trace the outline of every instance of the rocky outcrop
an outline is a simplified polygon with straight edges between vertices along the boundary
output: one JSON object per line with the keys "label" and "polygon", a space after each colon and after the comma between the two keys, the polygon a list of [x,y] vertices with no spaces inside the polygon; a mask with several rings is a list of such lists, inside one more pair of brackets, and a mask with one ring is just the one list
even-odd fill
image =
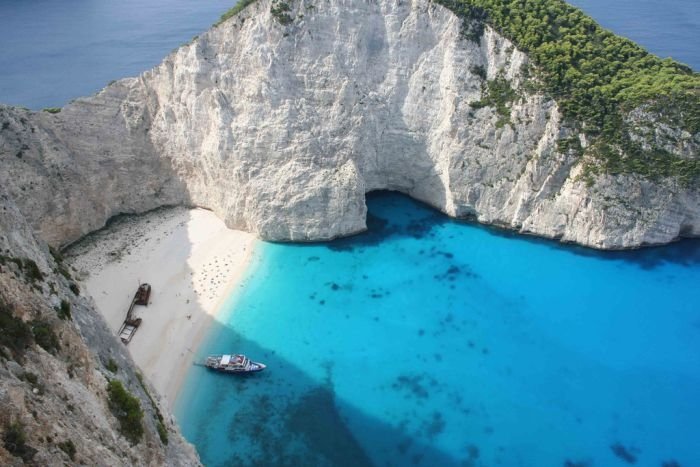
{"label": "rocky outcrop", "polygon": [[[11,466],[25,457],[40,466],[79,462],[89,465],[197,465],[194,449],[183,440],[167,411],[150,397],[128,354],[107,328],[90,298],[80,295],[66,270],[49,253],[45,243],[61,247],[101,227],[115,214],[142,212],[166,205],[196,205],[214,210],[230,227],[251,231],[269,240],[323,240],[365,229],[365,193],[374,190],[397,190],[428,203],[447,214],[598,248],[624,248],[668,242],[683,236],[700,236],[700,186],[666,177],[653,180],[635,175],[610,175],[585,172],[586,159],[563,143],[574,140],[585,148],[589,142],[566,122],[555,101],[536,91],[527,73],[528,57],[488,26],[477,42],[463,36],[463,21],[446,9],[427,0],[359,2],[350,0],[258,0],[242,12],[169,55],[159,66],[141,76],[117,81],[95,96],[76,100],[55,114],[0,106],[0,345],[0,463]],[[669,126],[650,110],[640,106],[627,116],[637,142],[649,141],[684,159],[696,159],[700,151],[700,137]],[[107,400],[107,379],[119,379],[144,410],[144,438],[134,446],[123,437]],[[495,82],[504,91],[495,98],[488,93]]]}
{"label": "rocky outcrop", "polygon": [[[32,229],[0,186],[0,464],[6,466],[22,464],[48,466],[76,465],[113,466],[150,465],[187,466],[200,465],[195,449],[183,439],[164,403],[162,407],[146,381],[142,381],[125,347],[119,343],[95,309],[92,299],[83,295],[70,278],[71,270],[52,258],[44,242],[35,240]],[[136,397],[143,412],[143,437],[134,445],[121,434],[119,422],[110,408],[107,390],[108,380],[117,380]]]}
{"label": "rocky outcrop", "polygon": [[[365,192],[378,189],[399,190],[448,214],[598,248],[623,248],[668,242],[683,236],[700,236],[700,188],[670,179],[651,181],[635,175],[599,175],[583,177],[583,158],[558,144],[566,138],[586,139],[571,132],[554,101],[530,89],[525,75],[529,58],[488,26],[477,44],[461,35],[462,21],[448,10],[427,0],[362,2],[346,0],[294,0],[287,12],[269,0],[260,0],[167,57],[162,64],[139,77],[117,81],[95,96],[76,100],[57,114],[0,108],[0,149],[4,163],[0,178],[40,236],[55,246],[68,243],[103,225],[108,218],[121,212],[139,212],[167,204],[196,205],[212,209],[231,227],[251,231],[268,240],[320,240],[349,234],[365,229]],[[514,96],[504,108],[484,98],[489,82],[505,82]],[[683,148],[668,146],[685,157],[697,157],[700,135],[685,135]]]}

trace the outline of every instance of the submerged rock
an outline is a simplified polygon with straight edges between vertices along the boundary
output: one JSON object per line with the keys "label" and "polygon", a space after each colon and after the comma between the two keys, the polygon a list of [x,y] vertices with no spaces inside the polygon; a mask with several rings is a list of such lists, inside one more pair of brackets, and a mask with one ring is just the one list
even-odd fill
{"label": "submerged rock", "polygon": [[610,447],[613,452],[617,457],[626,462],[632,464],[636,463],[637,459],[636,452],[637,450],[633,448],[628,448],[620,443],[616,443],[610,446]]}
{"label": "submerged rock", "polygon": [[[622,248],[668,242],[682,236],[700,236],[700,187],[668,177],[654,180],[631,174],[594,174],[584,179],[582,158],[559,143],[576,139],[588,143],[563,116],[557,102],[527,84],[528,56],[486,24],[475,41],[464,36],[464,19],[430,0],[358,2],[349,0],[293,0],[282,15],[271,0],[260,0],[171,54],[160,65],[138,77],[118,80],[96,95],[75,100],[58,112],[36,112],[0,105],[0,301],[4,321],[0,353],[1,463],[9,465],[23,459],[45,466],[77,461],[91,465],[198,465],[197,455],[181,436],[167,411],[148,395],[127,352],[107,328],[90,298],[76,293],[45,245],[63,246],[101,227],[116,214],[142,212],[166,205],[196,205],[214,210],[230,227],[251,231],[268,240],[325,240],[362,231],[370,221],[385,235],[393,228],[385,219],[367,219],[366,192],[396,189],[448,214],[598,248]],[[287,423],[296,428],[310,412],[320,418],[300,435],[339,448],[322,454],[333,462],[349,452],[358,465],[370,462],[349,433],[334,430],[341,422],[328,393],[312,393],[290,415]],[[129,444],[108,407],[107,379],[118,379],[144,410],[142,444]],[[682,147],[668,143],[682,131],[664,125],[653,135],[670,152],[689,159],[697,157],[700,137],[686,134]],[[419,400],[427,399],[436,383],[422,375],[401,375],[391,388]],[[483,102],[484,83],[499,80],[516,95],[504,120],[502,108]],[[639,123],[640,138],[654,116],[637,108],[627,120]],[[69,303],[70,319],[59,319],[54,308],[58,296]],[[636,462],[635,454],[617,443],[612,451],[626,462]],[[426,428],[428,435],[438,436],[444,423],[438,413]],[[404,232],[417,237],[431,233],[418,222]],[[453,277],[465,269],[454,265],[446,274]],[[380,298],[389,292],[373,289],[371,297]],[[469,450],[470,459],[478,457],[477,448]]]}

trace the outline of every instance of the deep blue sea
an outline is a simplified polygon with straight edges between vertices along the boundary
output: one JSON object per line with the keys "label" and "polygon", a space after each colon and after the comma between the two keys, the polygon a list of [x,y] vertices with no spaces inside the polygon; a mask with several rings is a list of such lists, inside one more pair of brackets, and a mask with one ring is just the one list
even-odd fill
{"label": "deep blue sea", "polygon": [[96,93],[114,79],[137,75],[158,64],[170,52],[206,29],[218,19],[223,12],[235,4],[235,0],[0,0],[0,103],[24,106],[33,109],[63,106],[72,99]]}
{"label": "deep blue sea", "polygon": [[700,0],[567,0],[572,4],[582,9],[607,29],[633,40],[651,52],[662,57],[671,57],[690,66],[696,71],[700,70]]}
{"label": "deep blue sea", "polygon": [[[230,0],[0,0],[0,103],[23,106],[33,109],[62,106],[74,98],[95,93],[112,80],[128,76],[134,76],[158,64],[165,55],[204,30],[236,2]],[[604,26],[639,43],[652,52],[664,57],[670,56],[700,71],[700,0],[571,0],[573,4],[590,14]]]}
{"label": "deep blue sea", "polygon": [[[573,466],[700,466],[700,240],[633,252],[601,253],[453,221],[398,194],[380,193],[368,197],[370,230],[366,234],[326,244],[301,245],[261,244],[246,277],[229,300],[198,355],[226,351],[243,352],[268,364],[266,372],[246,378],[231,378],[192,368],[176,409],[177,420],[208,466],[228,465]],[[96,92],[112,79],[137,74],[158,63],[163,56],[214,22],[234,2],[218,0],[0,0],[0,102],[36,108],[62,105],[71,99]],[[609,29],[633,39],[656,54],[673,57],[700,70],[700,3],[696,0],[572,0]]]}

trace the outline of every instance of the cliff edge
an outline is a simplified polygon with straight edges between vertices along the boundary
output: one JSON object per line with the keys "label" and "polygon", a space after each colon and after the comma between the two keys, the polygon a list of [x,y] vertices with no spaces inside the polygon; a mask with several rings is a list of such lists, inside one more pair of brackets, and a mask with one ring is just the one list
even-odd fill
{"label": "cliff edge", "polygon": [[[365,229],[365,192],[384,189],[401,191],[454,216],[598,248],[624,248],[663,243],[700,233],[700,182],[692,175],[636,167],[641,158],[613,166],[610,161],[628,161],[627,147],[600,147],[587,120],[572,119],[571,100],[556,98],[538,64],[494,28],[487,10],[473,8],[462,14],[458,6],[478,0],[443,1],[450,9],[427,0],[360,2],[346,0],[257,1],[168,56],[161,65],[137,78],[119,80],[95,96],[76,100],[55,114],[0,107],[0,156],[4,161],[0,181],[42,238],[58,247],[100,227],[114,214],[140,212],[163,205],[186,204],[213,209],[230,227],[254,232],[264,239],[301,241],[330,239]],[[629,139],[660,153],[662,167],[698,167],[700,135],[694,126],[676,126],[652,105],[640,105],[621,114]]]}
{"label": "cliff edge", "polygon": [[63,264],[58,253],[50,253],[45,243],[35,238],[30,227],[7,194],[0,189],[0,465],[74,465],[114,466],[149,465],[190,466],[200,465],[195,449],[184,440],[172,416],[137,370],[125,347],[117,340],[95,308],[93,300],[82,292],[69,267]]}
{"label": "cliff edge", "polygon": [[[79,461],[91,465],[197,465],[197,455],[181,436],[168,413],[153,399],[122,345],[115,338],[48,245],[59,248],[103,226],[114,214],[143,212],[165,205],[192,205],[212,209],[229,227],[254,232],[264,239],[302,241],[329,239],[365,230],[365,193],[374,190],[398,190],[454,216],[602,249],[632,248],[700,235],[700,115],[698,75],[680,64],[656,58],[604,30],[560,1],[531,0],[508,12],[509,0],[383,0],[367,2],[344,0],[258,0],[236,9],[223,22],[172,53],[158,67],[138,77],[118,80],[94,96],[78,99],[63,108],[37,112],[0,105],[0,407],[0,462],[10,465],[25,461],[47,466]],[[615,60],[595,56],[596,46]],[[130,414],[142,421],[140,431],[135,426]]]}

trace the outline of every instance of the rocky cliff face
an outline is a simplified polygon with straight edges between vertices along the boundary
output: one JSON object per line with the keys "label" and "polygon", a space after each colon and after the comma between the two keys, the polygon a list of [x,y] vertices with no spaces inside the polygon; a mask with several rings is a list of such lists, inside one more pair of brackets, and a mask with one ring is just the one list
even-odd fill
{"label": "rocky cliff face", "polygon": [[[529,58],[488,26],[478,43],[461,36],[462,21],[448,10],[427,0],[360,2],[348,0],[295,0],[288,4],[259,0],[237,15],[171,54],[161,65],[139,77],[118,81],[94,97],[76,100],[57,114],[0,108],[0,149],[4,164],[0,179],[42,238],[55,245],[68,243],[104,224],[109,217],[120,212],[139,212],[165,204],[191,204],[213,209],[230,227],[252,231],[270,240],[316,240],[351,234],[365,228],[365,192],[379,189],[400,190],[449,214],[599,248],[621,248],[668,242],[682,236],[700,235],[700,189],[668,179],[653,182],[632,175],[581,177],[582,159],[570,151],[560,150],[560,140],[578,136],[568,129],[555,102],[531,89],[524,74]],[[503,106],[484,98],[489,83],[505,83],[510,98]],[[700,135],[689,135],[683,148],[669,147],[681,155],[698,155]]]}
{"label": "rocky cliff face", "polygon": [[[427,0],[293,0],[288,5],[274,0],[258,0],[244,11],[174,52],[159,66],[137,78],[118,80],[96,96],[78,99],[55,114],[0,106],[0,408],[0,464],[13,464],[23,456],[42,466],[78,461],[91,465],[190,465],[199,463],[193,450],[181,437],[166,412],[163,422],[170,441],[166,445],[158,435],[158,408],[137,376],[132,361],[95,312],[91,300],[75,291],[45,245],[63,246],[100,227],[115,214],[141,212],[165,205],[195,205],[213,209],[230,227],[252,231],[270,240],[316,240],[351,234],[365,229],[365,192],[381,189],[399,190],[451,215],[599,248],[626,248],[700,235],[700,187],[669,178],[653,181],[632,175],[583,175],[583,159],[559,143],[577,137],[585,148],[587,141],[568,127],[554,101],[536,92],[527,77],[528,57],[488,26],[477,43],[462,36],[462,21],[446,9]],[[107,378],[121,381],[145,409],[143,441],[133,446],[121,435],[107,400]],[[699,157],[700,135],[688,135],[662,124],[657,117],[641,107],[629,115],[630,121],[639,121],[640,139],[652,137],[668,151],[686,158]],[[494,85],[501,87],[496,100],[488,92]],[[66,320],[64,301],[72,312]]]}
{"label": "rocky cliff face", "polygon": [[[167,408],[159,406],[156,395],[140,377],[124,346],[118,342],[95,309],[91,298],[83,296],[70,277],[70,270],[52,257],[44,243],[36,240],[30,227],[7,194],[0,189],[0,465],[93,465],[97,466],[156,465],[191,466],[200,464],[195,450],[183,439]],[[120,381],[129,393],[136,397],[143,412],[143,437],[134,445],[121,434],[120,425],[110,406],[107,388],[108,380]]]}

